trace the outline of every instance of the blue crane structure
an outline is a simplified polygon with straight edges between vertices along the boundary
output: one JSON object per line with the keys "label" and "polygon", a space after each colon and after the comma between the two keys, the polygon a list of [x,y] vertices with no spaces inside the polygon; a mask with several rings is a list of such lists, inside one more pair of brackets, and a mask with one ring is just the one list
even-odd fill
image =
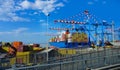
{"label": "blue crane structure", "polygon": [[88,34],[89,43],[88,41],[88,43],[90,46],[92,41],[96,46],[97,44],[97,43],[100,39],[101,44],[100,42],[101,45],[99,46],[104,46],[105,38],[106,34],[108,37],[106,38],[108,38],[110,34],[112,37],[112,32],[107,32],[107,28],[111,28],[112,30],[112,24],[110,23],[108,23],[104,20],[97,20],[99,19],[94,16],[96,15],[89,14],[91,13],[87,10],[83,11],[85,12],[79,13],[78,14],[68,18],[58,20],[54,20],[55,23],[60,23],[60,27],[56,28],[56,27],[49,28],[52,30],[60,30],[58,31],[63,30],[70,30],[74,31],[75,30],[83,32]]}

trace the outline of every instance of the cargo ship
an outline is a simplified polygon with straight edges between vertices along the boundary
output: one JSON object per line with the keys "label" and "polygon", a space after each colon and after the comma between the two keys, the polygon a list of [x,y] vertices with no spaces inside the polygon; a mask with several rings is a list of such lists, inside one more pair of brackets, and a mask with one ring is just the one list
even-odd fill
{"label": "cargo ship", "polygon": [[61,48],[72,48],[85,47],[89,47],[90,42],[89,41],[88,35],[84,32],[78,32],[76,28],[76,32],[72,32],[72,33],[67,29],[66,31],[62,31],[60,34],[55,37],[52,37],[49,42],[50,45],[54,47]]}

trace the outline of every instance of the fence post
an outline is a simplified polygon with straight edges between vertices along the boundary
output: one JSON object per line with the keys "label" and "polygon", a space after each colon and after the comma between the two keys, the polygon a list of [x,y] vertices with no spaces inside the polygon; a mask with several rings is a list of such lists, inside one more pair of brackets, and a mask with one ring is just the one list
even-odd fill
{"label": "fence post", "polygon": [[86,66],[85,61],[83,57],[83,54],[81,54],[82,60],[82,69],[85,69]]}
{"label": "fence post", "polygon": [[108,64],[106,62],[106,48],[104,46],[104,58],[103,56],[104,61],[104,65]]}
{"label": "fence post", "polygon": [[14,65],[16,64],[12,65],[12,69],[15,70],[16,70],[16,65]]}
{"label": "fence post", "polygon": [[[72,70],[74,70],[74,62],[72,62]],[[74,61],[74,57],[72,55],[72,61]]]}
{"label": "fence post", "polygon": [[36,58],[34,58],[35,62],[33,63],[37,64],[37,57],[36,56],[37,54],[32,55]]}
{"label": "fence post", "polygon": [[89,67],[87,65],[87,60],[85,60],[85,68]]}
{"label": "fence post", "polygon": [[60,58],[60,70],[62,70],[61,67],[62,67],[61,63],[62,65],[61,60]]}

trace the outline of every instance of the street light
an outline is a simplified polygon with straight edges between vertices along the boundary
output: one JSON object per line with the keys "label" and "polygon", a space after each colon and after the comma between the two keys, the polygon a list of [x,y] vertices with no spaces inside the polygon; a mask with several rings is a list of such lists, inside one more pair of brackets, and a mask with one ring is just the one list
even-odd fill
{"label": "street light", "polygon": [[[47,35],[48,33],[48,24],[49,18],[49,14],[47,14],[46,18],[47,16]],[[49,55],[48,51],[47,50],[47,54],[46,60],[48,61],[49,59]],[[47,40],[46,51],[47,49],[48,50],[48,46],[49,44]]]}
{"label": "street light", "polygon": [[114,21],[112,21],[112,32],[113,44],[114,46],[114,40],[115,42],[114,35]]}

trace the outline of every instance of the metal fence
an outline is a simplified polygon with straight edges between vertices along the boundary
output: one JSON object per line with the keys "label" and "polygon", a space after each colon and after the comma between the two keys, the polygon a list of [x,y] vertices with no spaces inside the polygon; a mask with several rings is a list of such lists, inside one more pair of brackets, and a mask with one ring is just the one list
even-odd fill
{"label": "metal fence", "polygon": [[18,67],[14,66],[10,69],[17,70],[86,70],[84,69],[89,68],[93,69],[105,66],[116,64],[120,63],[120,48],[114,48],[112,49],[105,49],[102,51],[91,52],[89,53],[79,54],[63,58],[58,59],[54,59],[46,62],[43,64],[37,64],[32,66]]}

